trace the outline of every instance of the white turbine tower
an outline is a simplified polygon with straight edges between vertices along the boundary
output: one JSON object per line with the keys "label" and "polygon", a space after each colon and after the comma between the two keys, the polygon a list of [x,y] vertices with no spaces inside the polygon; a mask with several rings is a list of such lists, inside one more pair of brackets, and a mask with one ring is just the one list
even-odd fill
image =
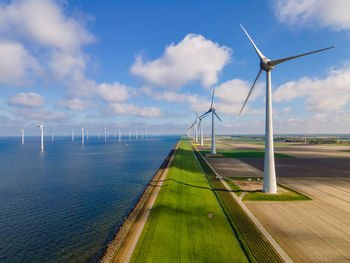
{"label": "white turbine tower", "polygon": [[36,127],[40,127],[41,137],[41,152],[45,151],[44,150],[44,129],[43,124],[41,124],[38,126]]}
{"label": "white turbine tower", "polygon": [[51,133],[52,141],[53,143],[54,140],[54,132]]}
{"label": "white turbine tower", "polygon": [[273,136],[272,109],[271,84],[271,70],[277,65],[286,61],[307,55],[322,51],[327,50],[334,47],[334,46],[290,57],[280,59],[272,60],[264,56],[261,52],[257,47],[247,32],[241,24],[243,30],[249,39],[255,50],[260,59],[260,69],[256,78],[250,90],[241,110],[239,114],[241,114],[262,72],[262,71],[266,71],[266,102],[265,137],[265,148],[264,171],[263,192],[268,193],[277,193],[277,187],[275,169],[274,153]]}
{"label": "white turbine tower", "polygon": [[214,118],[215,120],[214,115],[221,121],[220,117],[218,116],[214,107],[213,106],[213,102],[214,98],[215,88],[213,91],[211,103],[210,109],[207,112],[200,116],[202,118],[206,117],[210,113],[211,113],[212,119],[212,137],[211,150],[211,154],[216,154],[215,139],[215,132],[214,127],[215,125]]}
{"label": "white turbine tower", "polygon": [[86,138],[88,141],[88,130],[86,130]]}
{"label": "white turbine tower", "polygon": [[105,143],[107,140],[107,130],[105,126],[104,131]]}
{"label": "white turbine tower", "polygon": [[84,146],[84,129],[85,128],[81,127],[81,134],[82,146]]}
{"label": "white turbine tower", "polygon": [[22,144],[24,144],[24,130],[25,129],[21,128],[21,134],[22,140]]}
{"label": "white turbine tower", "polygon": [[202,122],[203,118],[200,117],[197,113],[196,111],[195,113],[199,120],[199,124],[200,136],[200,146],[203,146],[204,145],[203,138],[203,126]]}
{"label": "white turbine tower", "polygon": [[72,141],[74,141],[74,132],[73,128],[71,133],[72,137]]}
{"label": "white turbine tower", "polygon": [[197,119],[197,115],[195,118],[194,124],[193,122],[194,127],[193,127],[195,135],[195,142],[198,143],[198,130]]}

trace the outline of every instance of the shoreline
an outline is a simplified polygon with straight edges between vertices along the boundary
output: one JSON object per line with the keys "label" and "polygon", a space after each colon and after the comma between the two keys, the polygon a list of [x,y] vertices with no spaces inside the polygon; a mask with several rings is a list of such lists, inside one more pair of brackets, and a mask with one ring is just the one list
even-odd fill
{"label": "shoreline", "polygon": [[156,183],[163,174],[166,169],[170,164],[170,162],[176,150],[178,145],[181,140],[181,137],[176,143],[154,175],[150,180],[138,199],[128,214],[123,220],[120,224],[117,231],[112,240],[107,246],[102,256],[98,261],[102,263],[111,262],[120,254],[119,252],[123,249],[123,244],[132,235],[134,231],[133,226],[135,221],[138,221],[143,214],[147,212],[145,208],[147,204],[150,200],[152,195],[156,189],[152,183],[154,182]]}

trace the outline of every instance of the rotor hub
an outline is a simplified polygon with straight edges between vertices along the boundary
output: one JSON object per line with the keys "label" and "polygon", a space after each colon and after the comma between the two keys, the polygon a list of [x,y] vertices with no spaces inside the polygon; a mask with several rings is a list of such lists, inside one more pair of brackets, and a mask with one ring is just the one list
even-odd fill
{"label": "rotor hub", "polygon": [[261,58],[260,67],[261,69],[267,71],[269,71],[273,69],[275,67],[270,64],[271,60],[272,59],[264,58],[262,60]]}

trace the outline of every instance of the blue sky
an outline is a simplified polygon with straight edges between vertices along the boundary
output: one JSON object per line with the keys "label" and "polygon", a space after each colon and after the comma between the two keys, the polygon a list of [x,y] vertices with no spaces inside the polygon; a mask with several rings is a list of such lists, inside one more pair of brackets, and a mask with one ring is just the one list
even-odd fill
{"label": "blue sky", "polygon": [[[259,69],[259,60],[239,25],[243,24],[264,55],[272,59],[290,56],[335,45],[334,49],[280,64],[272,72],[274,119],[274,133],[302,133],[306,130],[310,133],[347,133],[350,127],[350,44],[350,19],[346,10],[350,10],[350,2],[345,0],[215,1],[104,1],[75,0],[69,1],[40,0],[0,1],[0,86],[2,95],[0,101],[0,135],[15,135],[24,127],[27,134],[37,134],[36,124],[42,122],[47,130],[60,134],[69,134],[71,129],[83,126],[92,134],[105,127],[111,130],[119,127],[124,131],[134,130],[155,131],[170,134],[183,134],[194,119],[194,111],[202,113],[208,109],[212,89],[216,88],[215,107],[224,122],[216,124],[218,133],[227,134],[264,133],[264,103],[265,74],[263,74],[243,115],[238,118],[238,113]],[[209,118],[205,124],[205,130],[209,134]]]}

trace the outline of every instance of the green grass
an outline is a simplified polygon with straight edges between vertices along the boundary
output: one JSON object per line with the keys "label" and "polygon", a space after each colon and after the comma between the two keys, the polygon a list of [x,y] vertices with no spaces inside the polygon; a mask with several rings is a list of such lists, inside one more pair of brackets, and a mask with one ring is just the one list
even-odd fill
{"label": "green grass", "polygon": [[201,170],[193,154],[191,143],[187,140],[182,140],[157,198],[132,256],[131,262],[249,262],[237,239],[222,209]]}
{"label": "green grass", "polygon": [[[223,157],[228,158],[264,158],[264,154],[265,154],[263,150],[218,150],[217,153],[223,155]],[[294,157],[283,154],[277,153],[275,153],[275,158],[294,158]],[[208,154],[210,154],[210,151],[201,151],[201,152],[203,155]],[[218,158],[221,158],[221,156],[218,156]]]}
{"label": "green grass", "polygon": [[226,178],[225,179],[226,183],[230,186],[231,190],[235,192],[235,194],[239,197],[242,193],[242,189],[231,180]]}
{"label": "green grass", "polygon": [[312,199],[304,195],[293,190],[279,184],[278,183],[279,187],[283,188],[289,192],[285,192],[276,194],[268,194],[260,192],[256,192],[248,193],[243,197],[243,201],[297,201],[310,200]]}
{"label": "green grass", "polygon": [[231,223],[235,230],[238,237],[246,251],[251,262],[261,262],[265,263],[276,262],[283,262],[283,261],[263,235],[253,222],[252,222],[248,216],[231,195],[224,187],[219,179],[217,179],[215,174],[203,159],[197,151],[196,153],[197,157],[218,197]]}

